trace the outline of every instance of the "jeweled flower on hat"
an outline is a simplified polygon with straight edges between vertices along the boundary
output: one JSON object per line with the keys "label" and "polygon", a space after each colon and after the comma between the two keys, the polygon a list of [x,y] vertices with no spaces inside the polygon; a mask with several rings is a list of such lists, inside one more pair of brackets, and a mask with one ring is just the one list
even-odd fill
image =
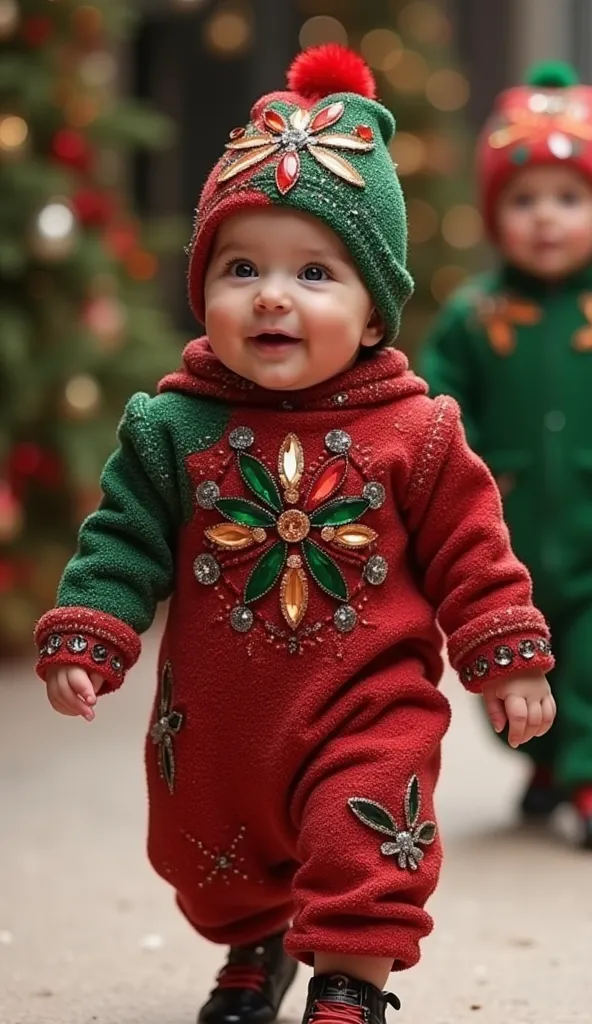
{"label": "jeweled flower on hat", "polygon": [[251,133],[242,128],[233,129],[226,147],[232,155],[240,154],[226,165],[217,178],[219,184],[225,183],[237,175],[276,154],[280,155],[275,174],[276,185],[282,195],[290,191],[297,183],[301,169],[300,151],[306,150],[318,163],[346,182],[362,188],[366,185],[364,178],[346,158],[334,151],[340,149],[355,152],[370,152],[374,147],[374,136],[372,128],[367,125],[358,125],[353,133],[327,132],[341,119],[345,110],[345,104],[339,100],[324,107],[314,114],[298,106],[286,119],[283,114],[271,107],[265,109],[262,116],[266,131]]}

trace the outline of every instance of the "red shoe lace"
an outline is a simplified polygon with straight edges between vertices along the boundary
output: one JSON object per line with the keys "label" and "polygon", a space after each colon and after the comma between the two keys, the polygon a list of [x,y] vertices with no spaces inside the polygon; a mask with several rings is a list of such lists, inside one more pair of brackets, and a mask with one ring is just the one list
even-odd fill
{"label": "red shoe lace", "polygon": [[217,987],[220,989],[247,989],[260,992],[266,979],[266,973],[264,968],[255,964],[227,964],[222,969],[217,978]]}
{"label": "red shoe lace", "polygon": [[586,786],[583,786],[576,790],[573,797],[573,803],[579,813],[584,817],[592,817],[592,788],[591,784]]}
{"label": "red shoe lace", "polygon": [[352,1006],[340,1003],[326,1002],[320,1001],[316,1003],[312,1017],[313,1024],[363,1024],[364,1020],[364,1016],[362,1010],[359,1006]]}

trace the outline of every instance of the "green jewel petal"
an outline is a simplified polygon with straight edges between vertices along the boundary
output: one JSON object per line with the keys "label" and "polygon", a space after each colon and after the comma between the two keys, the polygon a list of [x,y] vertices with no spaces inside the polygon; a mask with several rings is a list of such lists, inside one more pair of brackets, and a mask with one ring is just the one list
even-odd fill
{"label": "green jewel petal", "polygon": [[167,735],[160,747],[160,757],[162,772],[164,778],[167,784],[170,793],[174,791],[175,773],[175,765],[173,749],[171,738]]}
{"label": "green jewel petal", "polygon": [[[348,805],[353,812],[364,824],[373,829],[382,833],[396,837],[398,833],[396,823],[388,811],[378,803],[364,798],[353,797],[348,799]],[[398,846],[394,845],[393,852],[398,852]]]}
{"label": "green jewel petal", "polygon": [[408,828],[412,829],[415,825],[420,811],[420,802],[419,781],[417,776],[413,775],[409,782],[406,793],[405,800],[405,814]]}
{"label": "green jewel petal", "polygon": [[267,505],[280,514],[283,510],[283,502],[277,485],[269,471],[262,462],[247,453],[240,453],[238,457],[239,470],[244,481],[251,491]]}
{"label": "green jewel petal", "polygon": [[435,839],[437,831],[436,822],[426,821],[418,828],[415,838],[416,842],[426,845],[431,844]]}
{"label": "green jewel petal", "polygon": [[322,507],[312,514],[310,518],[311,524],[316,527],[345,525],[355,521],[365,513],[369,507],[369,502],[362,498],[344,498],[332,502]]}
{"label": "green jewel petal", "polygon": [[302,543],[302,549],[311,574],[319,586],[327,593],[336,599],[344,602],[348,602],[348,589],[347,584],[337,564],[321,548],[306,538]]}
{"label": "green jewel petal", "polygon": [[249,500],[238,498],[219,498],[214,507],[229,520],[238,524],[253,527],[267,527],[274,526],[276,522],[276,517],[266,510],[260,508]]}
{"label": "green jewel petal", "polygon": [[270,591],[276,583],[283,569],[287,556],[287,544],[279,541],[261,557],[253,569],[246,583],[244,594],[244,603],[248,604],[256,601]]}
{"label": "green jewel petal", "polygon": [[159,707],[161,717],[165,716],[170,710],[172,703],[172,697],[173,681],[171,664],[168,660],[164,665],[161,678],[160,697]]}

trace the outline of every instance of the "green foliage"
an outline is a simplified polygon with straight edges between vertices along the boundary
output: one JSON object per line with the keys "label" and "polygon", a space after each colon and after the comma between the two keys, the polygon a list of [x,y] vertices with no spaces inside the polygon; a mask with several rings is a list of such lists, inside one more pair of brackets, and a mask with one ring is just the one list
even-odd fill
{"label": "green foliage", "polygon": [[128,156],[137,148],[170,145],[172,125],[159,114],[116,94],[116,68],[110,55],[115,42],[129,34],[138,16],[133,6],[117,0],[104,0],[95,7],[75,0],[19,0],[14,26],[4,27],[0,45],[0,505],[0,653],[28,647],[35,618],[53,601],[55,585],[65,560],[74,549],[79,521],[97,501],[99,472],[115,443],[115,432],[125,401],[134,390],[154,391],[158,377],[179,364],[182,341],[158,303],[158,263],[153,251],[181,246],[188,232],[175,223],[149,225],[146,233],[134,217],[119,186]]}

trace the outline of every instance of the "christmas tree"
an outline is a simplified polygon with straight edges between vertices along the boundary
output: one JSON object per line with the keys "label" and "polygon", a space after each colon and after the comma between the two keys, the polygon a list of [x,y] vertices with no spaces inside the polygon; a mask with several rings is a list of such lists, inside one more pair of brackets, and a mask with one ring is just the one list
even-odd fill
{"label": "christmas tree", "polygon": [[466,277],[480,267],[483,257],[479,249],[482,236],[482,220],[472,201],[472,145],[464,114],[469,95],[468,81],[454,65],[452,26],[443,0],[375,0],[365,4],[355,0],[298,0],[303,19],[299,42],[304,46],[336,40],[351,46],[362,54],[376,75],[379,98],[394,113],[398,129],[390,149],[406,194],[409,225],[409,265],[417,287],[405,311],[400,345],[412,354],[439,305]]}
{"label": "christmas tree", "polygon": [[119,189],[127,151],[165,143],[169,125],[155,114],[117,96],[117,66],[112,51],[131,24],[129,7],[118,0],[102,0],[100,7],[69,0],[0,0],[0,654],[28,646],[35,618],[53,602],[59,573],[74,548],[79,521],[97,505],[100,468],[115,444],[115,430],[125,402],[134,389],[153,392],[158,377],[179,362],[181,341],[155,303],[158,261]]}

